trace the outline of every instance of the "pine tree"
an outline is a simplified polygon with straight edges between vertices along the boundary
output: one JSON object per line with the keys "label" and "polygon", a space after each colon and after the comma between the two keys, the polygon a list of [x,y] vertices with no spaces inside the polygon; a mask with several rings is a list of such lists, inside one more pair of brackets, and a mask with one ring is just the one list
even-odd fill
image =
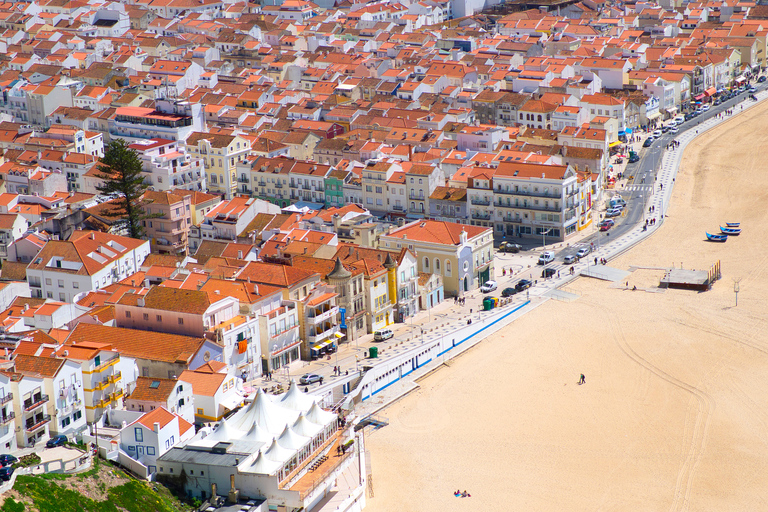
{"label": "pine tree", "polygon": [[142,164],[136,151],[128,147],[124,139],[117,139],[110,142],[106,149],[105,154],[100,160],[97,177],[103,181],[96,188],[101,194],[119,194],[118,198],[110,203],[115,206],[105,211],[106,216],[124,219],[128,226],[130,238],[143,238],[144,232],[141,221],[151,216],[146,215],[143,206],[142,195],[148,187],[144,182],[144,178],[141,174],[142,170]]}

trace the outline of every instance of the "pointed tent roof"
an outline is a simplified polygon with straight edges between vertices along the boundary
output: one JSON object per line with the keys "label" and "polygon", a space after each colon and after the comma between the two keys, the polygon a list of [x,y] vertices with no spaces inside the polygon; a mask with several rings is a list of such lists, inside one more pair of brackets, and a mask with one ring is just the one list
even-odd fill
{"label": "pointed tent roof", "polygon": [[253,425],[257,424],[267,432],[273,435],[277,435],[281,434],[286,424],[294,422],[298,415],[296,412],[283,408],[271,401],[260,387],[255,398],[251,404],[245,409],[240,411],[236,416],[230,419],[231,426],[243,431],[249,431]]}
{"label": "pointed tent roof", "polygon": [[239,438],[240,434],[234,429],[230,427],[226,419],[222,419],[218,425],[217,429],[212,433],[207,436],[207,440],[226,441],[231,441],[232,439]]}
{"label": "pointed tent roof", "polygon": [[283,397],[279,404],[286,408],[297,411],[305,412],[309,410],[316,401],[316,399],[308,394],[301,391],[298,385],[296,384],[295,379],[292,378],[288,392]]}
{"label": "pointed tent roof", "polygon": [[327,278],[334,279],[349,279],[353,274],[344,267],[339,257],[337,257],[335,263],[334,268],[327,276]]}
{"label": "pointed tent roof", "polygon": [[325,411],[319,407],[317,403],[315,403],[306,414],[306,418],[310,421],[319,425],[323,425],[324,426],[330,423],[336,419],[336,415],[332,413]]}
{"label": "pointed tent roof", "polygon": [[322,426],[314,423],[308,420],[302,412],[292,427],[293,431],[302,436],[309,437],[311,438],[318,434],[323,428]]}
{"label": "pointed tent roof", "polygon": [[288,461],[293,455],[293,451],[285,449],[278,444],[276,439],[274,439],[268,449],[264,453],[265,457],[272,461],[282,464]]}
{"label": "pointed tent roof", "polygon": [[291,429],[287,424],[277,441],[281,446],[289,450],[296,451],[307,445],[312,440],[308,437],[301,436],[297,434]]}
{"label": "pointed tent roof", "polygon": [[260,442],[266,445],[272,441],[273,437],[260,426],[254,423],[248,432],[242,439],[246,441],[256,442]]}
{"label": "pointed tent roof", "polygon": [[260,449],[254,461],[247,469],[247,471],[259,474],[265,474],[270,475],[274,473],[282,466],[282,462],[277,462],[266,458]]}

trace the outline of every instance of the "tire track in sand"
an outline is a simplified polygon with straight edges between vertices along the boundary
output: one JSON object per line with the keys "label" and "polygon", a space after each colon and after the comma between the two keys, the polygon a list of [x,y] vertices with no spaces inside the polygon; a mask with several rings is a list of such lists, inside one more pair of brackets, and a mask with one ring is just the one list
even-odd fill
{"label": "tire track in sand", "polygon": [[[688,510],[695,474],[706,446],[707,436],[715,404],[714,399],[703,390],[683,382],[657,367],[637,353],[629,344],[619,323],[615,320],[611,320],[610,324],[617,344],[624,354],[636,363],[663,380],[689,393],[696,403],[696,411],[693,429],[688,446],[688,452],[678,474],[672,503],[670,507],[670,512],[680,512]],[[688,430],[688,418],[686,414],[686,426],[684,430]]]}

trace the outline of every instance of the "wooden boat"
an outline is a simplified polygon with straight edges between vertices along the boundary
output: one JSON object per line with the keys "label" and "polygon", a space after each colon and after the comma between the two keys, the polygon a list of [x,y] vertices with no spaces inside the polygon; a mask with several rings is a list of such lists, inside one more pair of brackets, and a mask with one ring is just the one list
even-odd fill
{"label": "wooden boat", "polygon": [[722,234],[727,235],[738,235],[742,232],[740,228],[730,227],[725,228],[721,226],[720,229]]}
{"label": "wooden boat", "polygon": [[726,226],[730,228],[738,228],[740,227],[740,223],[738,222],[732,223],[726,222]]}
{"label": "wooden boat", "polygon": [[708,240],[718,242],[724,242],[727,240],[728,236],[724,234],[711,234],[707,232],[706,231],[706,235],[708,239]]}

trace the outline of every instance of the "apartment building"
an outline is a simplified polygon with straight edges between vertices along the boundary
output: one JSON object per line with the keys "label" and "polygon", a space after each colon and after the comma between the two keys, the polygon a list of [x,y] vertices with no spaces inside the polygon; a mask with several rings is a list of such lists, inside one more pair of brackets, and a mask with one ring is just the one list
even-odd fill
{"label": "apartment building", "polygon": [[187,150],[187,146],[175,140],[155,138],[144,140],[137,140],[128,147],[136,151],[142,163],[142,169],[145,174],[144,181],[153,191],[168,191],[179,188],[187,190],[205,191],[207,187],[206,175],[202,159],[192,157]]}
{"label": "apartment building", "polygon": [[[133,362],[130,358],[124,358],[107,343],[84,343],[76,345],[65,345],[58,348],[55,355],[80,364],[82,376],[82,395],[77,398],[83,401],[87,422],[92,423],[99,420],[108,409],[123,409],[123,398],[130,390],[136,377],[137,377]],[[76,393],[81,391],[69,390]]]}
{"label": "apartment building", "polygon": [[14,213],[0,213],[0,260],[6,260],[9,256],[9,247],[16,241],[22,238],[27,230],[28,226],[28,222],[22,215]]}
{"label": "apartment building", "polygon": [[186,146],[191,158],[202,161],[206,171],[208,192],[223,194],[226,199],[232,199],[237,189],[237,164],[242,162],[248,154],[251,148],[251,144],[249,140],[237,135],[229,135],[216,133],[194,132],[186,139]]}
{"label": "apartment building", "polygon": [[150,242],[94,231],[74,231],[68,240],[49,240],[26,270],[27,280],[33,297],[54,299],[64,302],[75,302],[75,298],[78,294],[98,289],[124,279],[139,269],[141,264],[150,252]]}
{"label": "apartment building", "polygon": [[506,161],[500,163],[492,177],[494,220],[497,233],[515,237],[542,237],[542,242],[564,241],[576,232],[578,227],[577,211],[579,200],[578,175],[570,165],[541,165]]}
{"label": "apartment building", "polygon": [[378,214],[385,214],[388,209],[388,201],[390,197],[387,184],[392,177],[394,173],[404,171],[399,164],[388,162],[372,160],[368,162],[362,171],[362,192],[363,206],[369,210]]}
{"label": "apartment building", "polygon": [[[158,101],[155,108],[127,106],[123,107],[117,107],[112,118],[106,120],[108,132],[107,138],[112,139],[121,138],[131,143],[138,140],[159,138],[183,142],[196,130],[201,129],[200,105],[176,105],[170,106]],[[103,129],[103,124],[93,117],[89,122],[89,129],[96,130]]]}
{"label": "apartment building", "polygon": [[16,397],[15,403],[17,422],[20,426],[17,435],[18,446],[29,446],[45,441],[47,437],[55,435],[66,435],[70,437],[86,429],[85,405],[83,398],[83,375],[79,363],[65,359],[21,354],[17,354],[14,359],[12,371],[23,377],[16,382],[17,386],[13,391]]}
{"label": "apartment building", "polygon": [[430,210],[429,201],[431,195],[437,187],[445,184],[445,179],[443,173],[439,167],[435,166],[419,164],[415,164],[410,166],[405,173],[405,182],[406,196],[408,203],[408,214],[419,217],[427,216]]}
{"label": "apartment building", "polygon": [[145,236],[150,239],[150,245],[153,252],[164,254],[186,255],[188,251],[188,238],[192,223],[192,208],[190,195],[182,195],[171,192],[147,191],[142,196],[144,212],[151,217],[142,221],[142,226],[145,231]]}
{"label": "apartment building", "polygon": [[10,376],[4,373],[0,373],[0,445],[5,453],[11,453],[15,451],[17,447],[16,424],[16,414],[14,410],[13,398],[14,396],[11,383],[12,375]]}
{"label": "apartment building", "polygon": [[[406,247],[417,254],[418,272],[439,274],[443,276],[445,293],[454,296],[460,296],[469,291],[476,288],[493,276],[493,232],[492,228],[429,220],[411,222],[380,237],[380,248],[390,250]],[[413,276],[418,280],[418,274]]]}

